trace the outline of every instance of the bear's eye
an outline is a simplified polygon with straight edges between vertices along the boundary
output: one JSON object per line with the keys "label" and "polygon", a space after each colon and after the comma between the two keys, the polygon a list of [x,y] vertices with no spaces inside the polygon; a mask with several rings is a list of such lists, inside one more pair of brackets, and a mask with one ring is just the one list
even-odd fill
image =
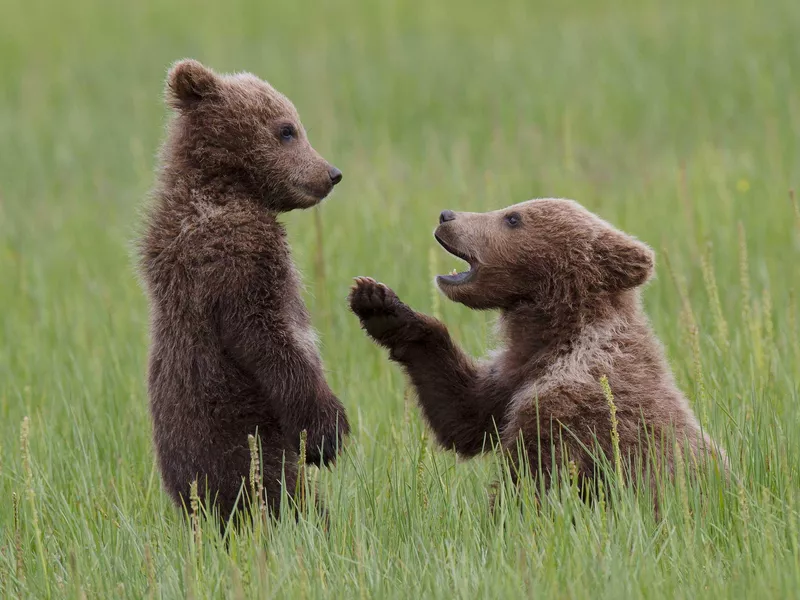
{"label": "bear's eye", "polygon": [[519,214],[515,213],[512,213],[505,216],[505,221],[506,225],[513,228],[518,226],[521,222],[521,218]]}
{"label": "bear's eye", "polygon": [[295,136],[295,128],[291,125],[283,125],[280,129],[280,136],[283,141],[291,141]]}

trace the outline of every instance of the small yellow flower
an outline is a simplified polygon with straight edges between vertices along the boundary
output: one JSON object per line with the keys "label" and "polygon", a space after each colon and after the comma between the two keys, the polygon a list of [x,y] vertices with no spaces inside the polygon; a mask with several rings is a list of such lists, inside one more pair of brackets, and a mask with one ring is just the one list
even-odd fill
{"label": "small yellow flower", "polygon": [[737,191],[741,193],[745,193],[750,190],[750,186],[749,181],[743,178],[744,179],[741,179],[737,182],[736,187]]}

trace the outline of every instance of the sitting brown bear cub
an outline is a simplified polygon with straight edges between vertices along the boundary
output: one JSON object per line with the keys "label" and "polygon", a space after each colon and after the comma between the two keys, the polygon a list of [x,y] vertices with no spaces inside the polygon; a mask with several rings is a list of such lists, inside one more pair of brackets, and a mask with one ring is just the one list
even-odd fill
{"label": "sitting brown bear cub", "polygon": [[284,229],[278,220],[279,213],[314,206],[327,196],[343,175],[312,149],[292,102],[265,82],[250,74],[218,75],[192,59],[176,63],[167,77],[167,103],[176,110],[161,157],[162,166],[140,245],[140,266],[151,303],[151,342],[148,385],[156,451],[164,484],[175,502],[188,502],[190,484],[197,479],[201,499],[208,493],[225,519],[230,515],[251,465],[248,436],[258,434],[262,447],[263,485],[271,510],[279,506],[282,476],[290,493],[294,492],[301,431],[307,430],[307,463],[333,463],[343,436],[350,431],[343,406],[328,386]]}
{"label": "sitting brown bear cub", "polygon": [[513,462],[520,433],[525,454],[534,476],[546,489],[559,468],[571,460],[583,485],[597,483],[597,447],[612,461],[610,409],[599,380],[606,375],[615,398],[621,456],[628,477],[635,480],[655,451],[672,471],[674,443],[664,444],[667,433],[685,443],[697,457],[715,455],[727,470],[725,455],[702,432],[682,393],[677,389],[661,348],[643,312],[638,288],[650,278],[654,267],[654,254],[647,246],[611,226],[573,201],[541,198],[489,213],[442,212],[434,238],[450,253],[469,263],[469,271],[439,276],[436,283],[446,296],[473,309],[498,309],[505,347],[486,361],[476,363],[459,349],[442,323],[403,304],[391,289],[369,278],[357,278],[349,302],[369,336],[389,350],[391,359],[403,366],[416,389],[424,414],[441,445],[469,458],[485,450],[496,434]]}

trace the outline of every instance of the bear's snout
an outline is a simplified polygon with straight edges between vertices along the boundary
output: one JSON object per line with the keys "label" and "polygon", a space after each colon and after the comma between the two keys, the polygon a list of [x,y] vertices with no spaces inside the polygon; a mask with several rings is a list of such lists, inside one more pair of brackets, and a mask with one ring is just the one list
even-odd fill
{"label": "bear's snout", "polygon": [[456,215],[453,211],[449,210],[445,210],[440,213],[439,219],[439,223],[442,224],[456,219]]}
{"label": "bear's snout", "polygon": [[334,166],[330,166],[329,171],[329,175],[332,185],[337,185],[342,179],[343,175],[341,171]]}

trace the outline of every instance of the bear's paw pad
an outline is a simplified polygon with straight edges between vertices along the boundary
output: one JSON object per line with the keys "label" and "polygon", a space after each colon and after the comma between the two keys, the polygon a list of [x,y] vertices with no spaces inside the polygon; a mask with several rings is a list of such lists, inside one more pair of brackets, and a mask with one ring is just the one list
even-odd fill
{"label": "bear's paw pad", "polygon": [[353,312],[361,318],[366,319],[376,316],[387,316],[396,314],[398,308],[401,304],[395,292],[385,285],[368,277],[357,277],[350,293],[349,303]]}

